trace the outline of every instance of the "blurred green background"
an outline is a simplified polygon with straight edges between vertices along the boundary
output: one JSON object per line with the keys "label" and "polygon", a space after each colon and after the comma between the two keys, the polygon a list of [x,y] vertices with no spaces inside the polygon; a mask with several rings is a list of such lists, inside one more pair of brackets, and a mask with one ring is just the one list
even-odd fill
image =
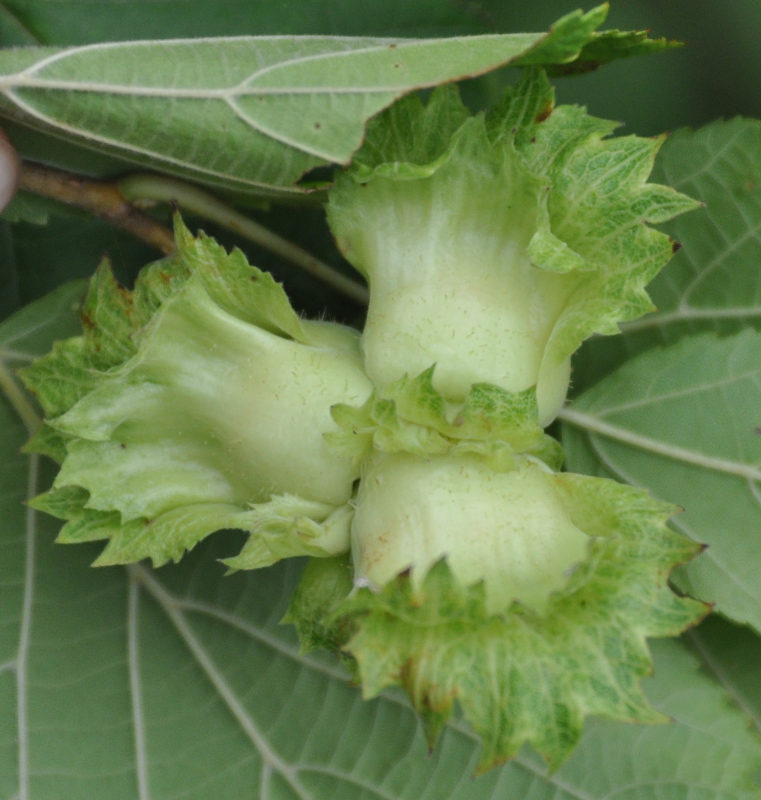
{"label": "blurred green background", "polygon": [[[578,5],[569,0],[219,0],[5,0],[0,6],[0,46],[82,44],[97,41],[252,34],[322,34],[402,36],[433,36],[542,30]],[[592,74],[557,80],[559,101],[585,104],[593,114],[626,123],[622,131],[650,135],[687,126],[698,127],[718,117],[761,116],[761,0],[612,0],[606,28],[650,29],[653,36],[686,41],[683,48],[630,61],[615,62]],[[120,278],[128,284],[140,266],[155,256],[148,248],[95,219],[53,213],[47,226],[0,223],[0,319],[69,278],[90,275],[102,253],[109,252]],[[211,225],[189,219],[229,245],[238,244],[259,267],[272,270],[285,285],[296,306],[311,314],[323,314],[361,324],[362,309],[333,296],[326,288],[265,252]],[[251,213],[262,221],[317,253],[324,259],[348,271],[334,247],[319,209],[285,209]],[[485,105],[497,98],[502,86],[515,80],[517,71],[507,69],[464,84],[464,97],[473,106]],[[34,157],[43,159],[48,145],[53,153],[55,143],[22,130],[11,131],[18,146],[24,144]],[[131,169],[128,164],[101,167],[91,152],[83,152],[82,171],[105,174]]]}
{"label": "blurred green background", "polygon": [[[558,100],[585,104],[596,115],[625,122],[627,131],[650,135],[687,126],[698,127],[718,117],[748,116],[761,117],[761,2],[757,0],[612,0],[606,27],[625,29],[650,29],[652,36],[680,40],[687,44],[681,49],[639,59],[635,62],[617,62],[589,75],[558,81]],[[520,3],[501,0],[486,0],[478,4],[498,30],[536,29],[575,7],[562,0],[538,0]]]}

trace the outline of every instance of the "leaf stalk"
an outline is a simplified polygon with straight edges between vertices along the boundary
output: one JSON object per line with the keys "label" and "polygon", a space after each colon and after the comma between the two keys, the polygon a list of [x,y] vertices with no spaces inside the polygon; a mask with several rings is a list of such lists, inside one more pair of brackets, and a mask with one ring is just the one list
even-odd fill
{"label": "leaf stalk", "polygon": [[356,302],[365,305],[370,301],[367,288],[340,273],[304,249],[241,213],[211,194],[197,187],[179,180],[158,174],[136,173],[123,178],[117,185],[122,196],[131,203],[148,200],[175,203],[182,208],[212,221],[244,237],[299,267],[309,274],[330,286]]}

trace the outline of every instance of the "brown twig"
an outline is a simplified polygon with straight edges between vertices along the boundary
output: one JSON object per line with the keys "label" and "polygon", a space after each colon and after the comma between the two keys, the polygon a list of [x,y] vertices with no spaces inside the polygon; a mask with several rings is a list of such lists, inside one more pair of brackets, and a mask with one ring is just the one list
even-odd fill
{"label": "brown twig", "polygon": [[123,197],[115,182],[93,180],[29,161],[23,161],[19,185],[21,189],[80,208],[101,218],[152,246],[164,254],[172,253],[175,246],[172,232],[148,215],[136,208]]}
{"label": "brown twig", "polygon": [[173,252],[175,244],[172,232],[136,206],[142,201],[173,203],[230,229],[296,265],[358,303],[367,305],[369,298],[368,289],[315,257],[304,249],[276,234],[200,188],[167,176],[138,173],[124,176],[112,181],[96,180],[29,161],[23,161],[18,188],[82,209],[124,230],[166,254]]}

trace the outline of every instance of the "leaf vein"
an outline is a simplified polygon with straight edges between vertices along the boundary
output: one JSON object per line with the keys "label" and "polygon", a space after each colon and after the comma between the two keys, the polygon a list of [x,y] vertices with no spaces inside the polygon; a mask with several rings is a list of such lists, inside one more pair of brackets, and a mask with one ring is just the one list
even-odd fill
{"label": "leaf vein", "polygon": [[139,581],[156,601],[167,616],[199,665],[247,737],[259,753],[263,761],[270,764],[285,780],[298,796],[304,800],[308,800],[309,796],[298,780],[294,767],[285,762],[270,745],[264,735],[225,679],[186,619],[181,609],[174,599],[144,567],[137,565],[129,569],[134,580]]}
{"label": "leaf vein", "polygon": [[[759,605],[759,599],[751,590],[751,585],[746,584],[719,559],[715,548],[709,547],[701,557],[710,560],[713,565],[722,572],[728,581],[738,588],[753,605]],[[635,479],[623,469],[612,461],[599,446],[598,442],[587,433],[587,439],[596,456],[602,465],[615,477],[635,487],[646,488],[643,483]],[[690,526],[686,525],[681,517],[675,515],[668,523],[694,541],[700,543],[701,539]],[[668,501],[670,498],[660,498]]]}
{"label": "leaf vein", "polygon": [[[17,723],[19,800],[29,800],[30,783],[29,746],[27,680],[28,657],[31,639],[35,590],[35,568],[37,511],[27,506],[25,532],[25,545],[24,588],[16,672],[17,704]],[[38,494],[38,481],[40,457],[36,454],[29,457],[29,469],[27,485],[27,500]]]}
{"label": "leaf vein", "polygon": [[361,788],[362,790],[372,794],[381,800],[399,800],[398,796],[389,794],[385,792],[378,787],[370,784],[358,777],[342,771],[325,766],[314,764],[304,764],[297,767],[297,772],[312,772],[329,776]]}
{"label": "leaf vein", "polygon": [[668,458],[711,470],[733,475],[756,481],[761,480],[761,471],[755,466],[709,456],[695,451],[664,443],[657,440],[602,421],[598,416],[567,408],[561,410],[558,416],[563,421],[589,431],[593,434],[598,434]]}
{"label": "leaf vein", "polygon": [[[49,127],[56,129],[56,134],[65,139],[60,132],[120,151],[120,157],[141,163],[137,156],[148,158],[153,162],[157,160],[184,170],[189,170],[208,179],[215,179],[224,185],[230,184],[230,175],[196,164],[189,164],[184,161],[164,153],[158,154],[130,143],[116,140],[75,127],[41,113],[36,108],[17,97],[12,90],[5,90],[4,94],[15,104],[43,126],[46,132],[50,133]],[[269,184],[247,178],[237,177],[237,184],[249,188],[272,189]],[[277,185],[278,191],[294,194],[302,194],[301,190],[289,186]]]}
{"label": "leaf vein", "polygon": [[661,314],[657,313],[629,322],[621,323],[621,333],[628,333],[636,331],[659,327],[685,321],[698,321],[718,319],[745,319],[755,317],[761,317],[761,306],[728,308],[680,306],[676,311]]}
{"label": "leaf vein", "polygon": [[[660,393],[655,391],[651,392],[652,383],[656,382],[661,376],[657,374],[652,376],[650,386],[643,397],[639,399],[613,406],[607,406],[598,412],[600,417],[608,417],[613,414],[637,408],[692,395],[719,388],[723,390],[729,385],[747,379],[752,379],[757,376],[761,375],[761,365],[757,368],[740,373],[730,375],[725,378],[713,380],[709,383],[698,384],[673,391]],[[731,408],[731,404],[728,404],[727,408]]]}
{"label": "leaf vein", "polygon": [[150,800],[146,752],[145,725],[142,698],[142,688],[140,679],[139,642],[139,620],[140,586],[130,573],[128,584],[127,624],[128,666],[136,764],[136,773],[139,800]]}

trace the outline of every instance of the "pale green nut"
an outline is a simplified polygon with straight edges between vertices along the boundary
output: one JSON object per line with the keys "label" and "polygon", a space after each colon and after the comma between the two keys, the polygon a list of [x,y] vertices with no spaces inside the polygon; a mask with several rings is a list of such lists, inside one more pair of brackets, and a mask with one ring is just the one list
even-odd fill
{"label": "pale green nut", "polygon": [[433,385],[449,402],[462,402],[473,384],[490,383],[512,393],[536,387],[540,425],[550,424],[566,397],[570,374],[569,356],[547,346],[574,290],[574,277],[538,268],[531,259],[530,244],[540,224],[548,186],[547,179],[532,173],[509,144],[490,144],[479,119],[464,125],[444,158],[409,179],[380,172],[363,184],[350,177],[340,179],[331,192],[328,216],[340,249],[370,283],[370,301],[362,341],[367,373],[380,389],[408,375],[416,375],[435,364]]}
{"label": "pale green nut", "polygon": [[70,449],[55,485],[80,485],[90,492],[89,508],[120,511],[125,519],[156,516],[180,505],[199,502],[241,505],[266,501],[272,494],[287,494],[339,506],[349,499],[359,470],[350,458],[334,453],[322,436],[335,428],[329,409],[336,402],[363,402],[372,388],[361,367],[356,331],[328,322],[304,323],[308,343],[288,339],[241,320],[219,307],[197,281],[192,280],[160,310],[135,357],[64,415],[50,422],[59,430],[81,437]]}
{"label": "pale green nut", "polygon": [[445,557],[456,579],[466,586],[484,581],[488,613],[505,612],[514,600],[540,613],[553,592],[564,586],[573,568],[587,557],[589,537],[571,521],[570,513],[554,483],[555,474],[541,462],[529,457],[519,458],[514,469],[499,473],[477,455],[424,457],[401,453],[374,455],[364,466],[352,529],[352,552],[355,569],[355,584],[381,587],[409,568],[413,585],[419,587],[431,566]]}
{"label": "pale green nut", "polygon": [[[387,386],[407,374],[415,375],[435,364],[434,387],[450,400],[462,401],[474,383],[489,383],[514,393],[536,386],[540,425],[548,425],[566,398],[570,374],[570,360],[545,358],[547,344],[570,291],[571,279],[534,267],[526,249],[535,226],[536,198],[492,196],[487,203],[474,189],[469,197],[463,186],[447,187],[447,169],[415,184],[376,180],[363,187],[363,200],[371,207],[385,209],[375,220],[375,227],[356,234],[355,246],[369,272],[371,289],[370,303],[362,340],[367,372],[377,386]],[[522,216],[518,225],[505,224],[510,202],[525,204]],[[532,195],[540,190],[532,185]]]}

